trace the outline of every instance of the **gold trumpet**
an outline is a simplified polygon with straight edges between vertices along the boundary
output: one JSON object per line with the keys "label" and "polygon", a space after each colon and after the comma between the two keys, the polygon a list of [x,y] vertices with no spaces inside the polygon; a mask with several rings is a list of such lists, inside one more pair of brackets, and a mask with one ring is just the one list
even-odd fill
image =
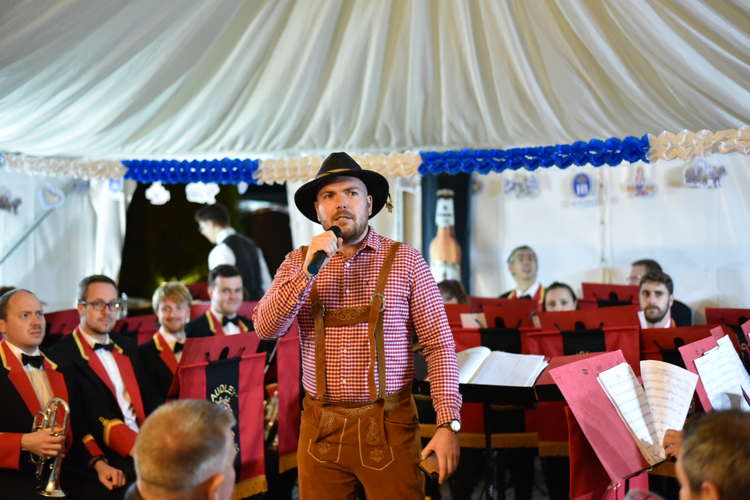
{"label": "gold trumpet", "polygon": [[[67,497],[60,485],[60,479],[61,465],[64,453],[60,452],[55,458],[30,454],[32,463],[36,465],[35,477],[38,483],[38,493],[43,496],[60,498]],[[67,402],[59,398],[51,398],[44,409],[38,412],[34,417],[32,432],[47,429],[54,431],[57,426],[57,415],[61,408],[64,412],[64,418],[61,432],[51,434],[55,436],[65,436],[68,430],[70,409]]]}

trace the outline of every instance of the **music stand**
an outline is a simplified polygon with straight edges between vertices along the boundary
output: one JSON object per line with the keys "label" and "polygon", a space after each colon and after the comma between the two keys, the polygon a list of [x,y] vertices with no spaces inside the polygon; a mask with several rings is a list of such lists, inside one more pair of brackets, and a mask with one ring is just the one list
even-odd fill
{"label": "music stand", "polygon": [[685,368],[683,359],[679,352],[680,347],[707,337],[711,336],[710,329],[711,327],[707,325],[699,325],[690,327],[660,328],[652,328],[642,329],[640,335],[641,355],[641,359],[648,360],[661,360]]}
{"label": "music stand", "polygon": [[639,287],[632,285],[600,284],[602,283],[582,283],[582,294],[584,299],[595,300],[599,307],[608,307],[632,304],[638,304]]}

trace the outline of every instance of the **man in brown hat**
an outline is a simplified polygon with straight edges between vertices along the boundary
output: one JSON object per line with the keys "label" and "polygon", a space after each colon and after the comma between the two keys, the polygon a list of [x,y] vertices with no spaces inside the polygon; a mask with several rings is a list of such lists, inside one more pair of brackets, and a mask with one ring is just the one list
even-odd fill
{"label": "man in brown hat", "polygon": [[[381,210],[388,198],[388,181],[375,171],[363,170],[347,153],[333,153],[324,161],[315,179],[298,188],[294,203],[307,218],[322,225],[325,231],[313,237],[309,245],[291,252],[280,267],[270,288],[255,310],[253,322],[261,338],[282,336],[296,317],[299,323],[304,386],[306,391],[298,452],[300,491],[302,499],[355,498],[358,483],[362,485],[368,499],[424,498],[424,479],[418,468],[419,459],[434,452],[439,462],[439,478],[442,483],[454,470],[458,462],[461,396],[458,391],[458,375],[454,344],[437,286],[424,259],[416,249],[378,235],[367,221]],[[438,429],[420,456],[419,426],[411,391],[413,372],[411,344],[416,333],[426,357]]]}

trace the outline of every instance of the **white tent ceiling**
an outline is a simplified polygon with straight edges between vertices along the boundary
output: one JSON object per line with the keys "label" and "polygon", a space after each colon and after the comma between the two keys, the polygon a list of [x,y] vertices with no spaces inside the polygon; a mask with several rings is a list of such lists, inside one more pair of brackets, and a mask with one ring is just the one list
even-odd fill
{"label": "white tent ceiling", "polygon": [[281,0],[253,1],[51,0],[39,1],[1,0],[0,11],[0,151],[39,155],[111,158],[246,156],[284,156],[328,152],[333,149],[379,153],[407,150],[524,146],[671,131],[734,128],[750,122],[750,4],[745,0],[604,0],[443,0],[385,1]]}

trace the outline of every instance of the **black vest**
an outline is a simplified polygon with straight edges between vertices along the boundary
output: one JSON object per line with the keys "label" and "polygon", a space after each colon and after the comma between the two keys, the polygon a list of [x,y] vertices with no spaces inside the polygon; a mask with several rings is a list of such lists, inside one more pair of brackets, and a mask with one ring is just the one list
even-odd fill
{"label": "black vest", "polygon": [[253,240],[243,235],[235,233],[224,239],[223,242],[231,249],[235,256],[236,266],[239,270],[242,277],[244,287],[247,293],[245,300],[256,301],[260,299],[264,293],[262,286],[260,265],[259,261],[261,254]]}

